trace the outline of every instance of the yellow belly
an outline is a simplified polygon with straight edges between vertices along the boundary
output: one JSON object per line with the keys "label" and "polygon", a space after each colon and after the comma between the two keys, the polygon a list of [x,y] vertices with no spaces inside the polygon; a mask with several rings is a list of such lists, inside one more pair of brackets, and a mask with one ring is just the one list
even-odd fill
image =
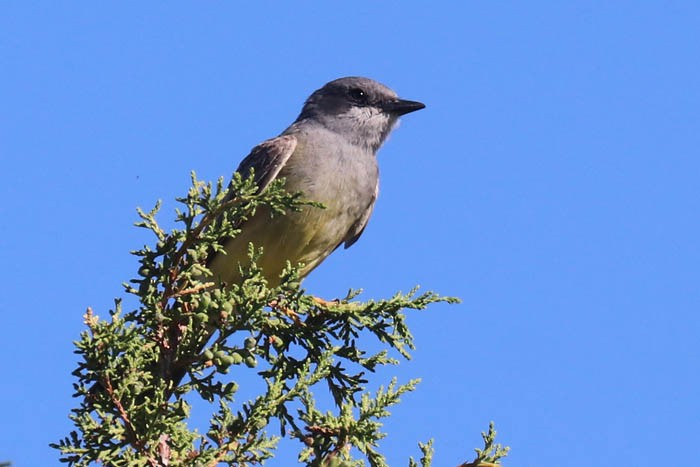
{"label": "yellow belly", "polygon": [[352,223],[352,219],[347,219],[332,206],[325,208],[305,207],[302,211],[281,216],[270,217],[269,210],[261,210],[243,226],[241,234],[225,244],[226,255],[218,254],[209,266],[213,273],[215,280],[231,284],[240,282],[239,265],[249,265],[248,246],[251,242],[256,248],[262,247],[263,253],[258,263],[271,286],[279,285],[279,276],[288,261],[295,265],[302,262],[301,277],[306,276],[342,242]]}

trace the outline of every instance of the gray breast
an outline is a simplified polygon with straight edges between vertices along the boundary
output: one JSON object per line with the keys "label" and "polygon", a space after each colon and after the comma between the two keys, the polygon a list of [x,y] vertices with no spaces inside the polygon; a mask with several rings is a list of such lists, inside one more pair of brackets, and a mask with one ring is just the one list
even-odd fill
{"label": "gray breast", "polygon": [[322,203],[327,208],[305,207],[299,212],[292,212],[271,218],[267,209],[260,209],[255,217],[245,224],[240,235],[225,245],[228,255],[215,258],[211,266],[216,276],[229,283],[238,282],[237,264],[247,262],[245,254],[249,241],[265,251],[258,262],[272,286],[278,283],[277,277],[288,259],[292,264],[305,263],[300,276],[305,276],[343,242],[351,243],[359,236],[370,214],[376,195],[378,172],[376,160],[373,153],[333,137],[327,130],[315,129],[312,139],[303,131],[293,132],[298,141],[296,148],[283,167],[278,176],[286,179],[286,190],[290,192],[302,192],[305,198]]}
{"label": "gray breast", "polygon": [[322,128],[314,128],[312,138],[305,131],[295,135],[299,141],[295,152],[281,171],[280,176],[286,177],[289,191],[302,191],[308,198],[322,203],[339,216],[346,212],[351,215],[359,216],[374,198],[378,177],[378,169],[375,155],[366,149],[346,142],[335,134]]}

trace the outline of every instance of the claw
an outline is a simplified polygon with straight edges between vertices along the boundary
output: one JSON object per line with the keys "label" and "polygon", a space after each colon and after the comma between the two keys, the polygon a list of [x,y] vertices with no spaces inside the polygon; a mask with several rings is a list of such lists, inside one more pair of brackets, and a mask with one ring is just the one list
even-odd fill
{"label": "claw", "polygon": [[299,317],[299,315],[292,309],[284,305],[280,304],[278,300],[271,300],[268,305],[272,308],[278,309],[285,315],[291,319],[296,325],[303,326],[304,324]]}

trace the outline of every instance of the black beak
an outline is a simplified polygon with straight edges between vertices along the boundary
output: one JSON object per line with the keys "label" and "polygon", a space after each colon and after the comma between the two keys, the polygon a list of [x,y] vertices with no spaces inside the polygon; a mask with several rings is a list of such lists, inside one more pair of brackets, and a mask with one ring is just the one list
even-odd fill
{"label": "black beak", "polygon": [[385,103],[382,107],[384,111],[400,116],[405,114],[419,110],[425,108],[425,104],[420,102],[400,99],[397,99],[392,101]]}

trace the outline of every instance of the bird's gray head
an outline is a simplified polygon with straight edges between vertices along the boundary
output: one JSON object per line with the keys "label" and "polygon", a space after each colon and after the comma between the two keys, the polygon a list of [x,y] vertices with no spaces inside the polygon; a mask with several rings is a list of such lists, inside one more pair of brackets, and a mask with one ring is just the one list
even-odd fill
{"label": "bird's gray head", "polygon": [[351,143],[366,147],[374,152],[381,146],[400,116],[426,107],[419,102],[400,99],[394,91],[379,82],[364,77],[345,77],[330,82],[314,92],[307,100],[296,122],[311,120],[344,137]]}

